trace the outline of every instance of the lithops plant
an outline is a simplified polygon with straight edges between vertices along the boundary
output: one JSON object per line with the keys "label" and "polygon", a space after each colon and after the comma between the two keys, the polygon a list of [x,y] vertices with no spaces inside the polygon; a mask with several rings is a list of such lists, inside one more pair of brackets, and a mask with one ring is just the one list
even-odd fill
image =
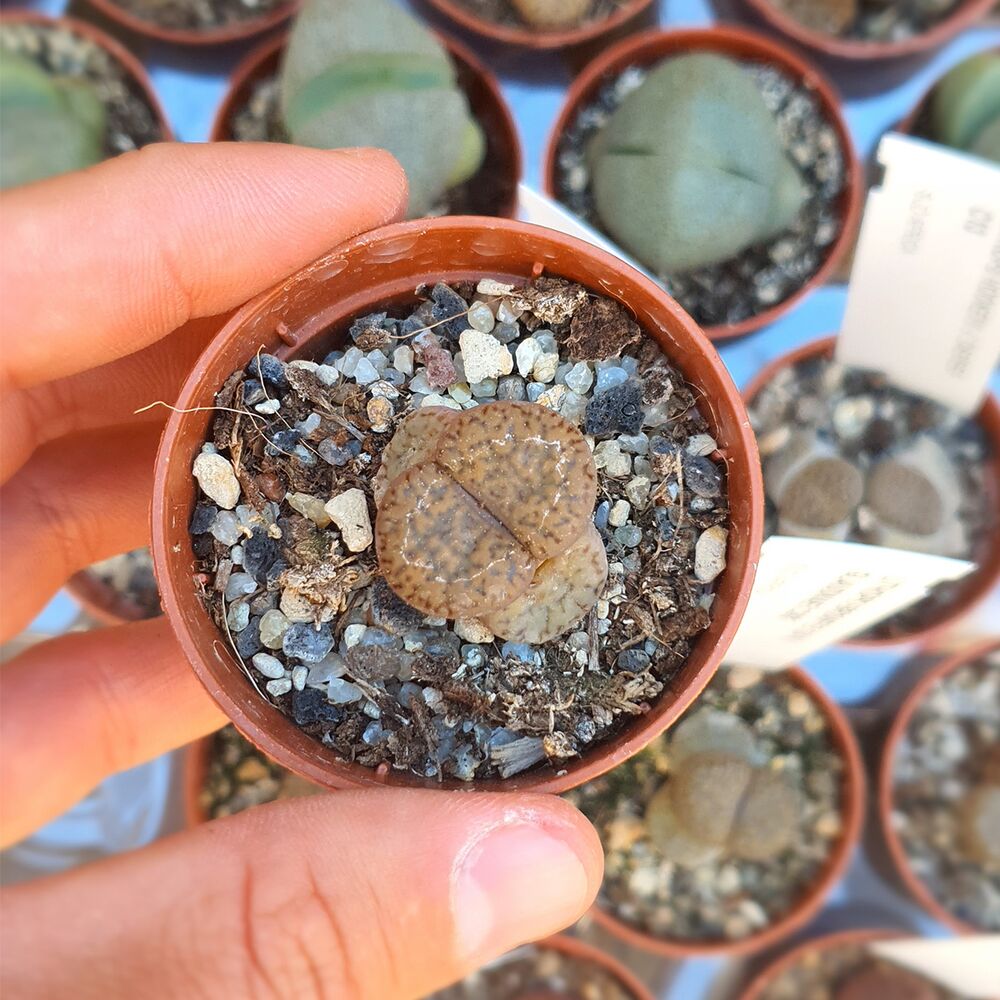
{"label": "lithops plant", "polygon": [[791,17],[807,28],[827,34],[838,35],[844,33],[854,22],[858,13],[858,0],[780,0],[779,6]]}
{"label": "lithops plant", "polygon": [[752,245],[776,235],[791,225],[809,195],[799,171],[783,153],[775,122],[750,74],[735,61],[706,52],[670,57],[649,73],[643,84],[627,97],[591,142],[588,150],[597,212],[609,232],[643,263],[661,273],[678,272],[727,260]]}
{"label": "lithops plant", "polygon": [[1000,163],[1000,52],[988,51],[976,55],[962,62],[947,74],[934,90],[931,106],[931,125],[934,138],[945,144]]}
{"label": "lithops plant", "polygon": [[409,182],[409,213],[412,218],[427,213],[449,188],[470,178],[481,165],[485,150],[484,138],[455,79],[455,70],[443,46],[413,16],[389,0],[307,0],[290,34],[281,74],[281,107],[284,123],[293,143],[320,148],[380,147],[394,154],[406,171]]}
{"label": "lithops plant", "polygon": [[963,846],[973,860],[984,866],[1000,869],[1000,784],[984,783],[973,790],[960,805],[960,827]]}
{"label": "lithops plant", "polygon": [[865,483],[861,473],[855,465],[838,455],[814,434],[807,432],[795,432],[785,447],[765,464],[765,472],[768,495],[774,499],[779,515],[779,532],[796,536],[843,540],[849,535],[854,514],[864,494]]}
{"label": "lithops plant", "polygon": [[456,618],[482,617],[494,634],[539,643],[561,633],[599,598],[607,576],[606,556],[591,519],[596,496],[596,470],[586,441],[573,425],[546,408],[530,403],[500,402],[459,413],[433,409],[418,411],[401,424],[382,461],[387,486],[382,493],[376,525],[376,543],[381,568],[387,583],[403,601],[427,614]]}
{"label": "lithops plant", "polygon": [[105,109],[92,85],[87,80],[51,75],[31,59],[9,51],[0,62],[0,188],[5,189],[86,167],[104,159]]}
{"label": "lithops plant", "polygon": [[588,14],[592,6],[592,0],[512,0],[513,7],[524,22],[532,28],[543,31],[564,29],[578,25]]}
{"label": "lithops plant", "polygon": [[703,709],[679,727],[670,743],[671,767],[670,777],[648,803],[645,819],[653,842],[666,858],[681,866],[692,867],[726,857],[762,862],[776,858],[796,840],[801,795],[787,776],[771,768],[756,743],[751,729],[737,717],[711,709]]}

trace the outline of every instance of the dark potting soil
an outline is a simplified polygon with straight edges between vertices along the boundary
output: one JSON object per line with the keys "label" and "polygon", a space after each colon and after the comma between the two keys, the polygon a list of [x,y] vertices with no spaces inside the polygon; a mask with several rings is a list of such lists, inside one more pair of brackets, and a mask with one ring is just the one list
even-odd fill
{"label": "dark potting soil", "polygon": [[289,5],[290,0],[113,0],[116,4],[131,14],[160,28],[173,29],[214,29],[260,19],[278,9]]}
{"label": "dark potting soil", "polygon": [[[848,164],[835,127],[824,116],[817,94],[772,65],[748,61],[746,65],[775,119],[786,154],[797,167],[812,193],[790,230],[765,243],[752,246],[730,260],[680,273],[657,275],[669,292],[700,325],[709,326],[740,323],[780,304],[802,288],[822,266],[841,231],[840,201],[848,182]],[[559,140],[556,164],[557,199],[596,228],[604,231],[592,194],[586,151],[590,141],[625,99],[645,81],[648,70],[638,65],[629,67],[603,85],[595,101],[580,109]]]}
{"label": "dark potting soil", "polygon": [[0,25],[0,51],[17,53],[32,59],[49,72],[68,77],[84,77],[93,84],[97,95],[106,108],[107,121],[104,148],[108,158],[164,139],[156,114],[142,90],[122,65],[101,46],[62,25],[53,25],[11,22]]}
{"label": "dark potting soil", "polygon": [[[541,278],[518,290],[493,281],[421,290],[417,307],[355,320],[346,349],[286,364],[268,356],[231,376],[217,396],[218,412],[204,453],[221,455],[222,492],[214,485],[193,512],[191,529],[198,570],[194,582],[216,624],[236,652],[256,690],[343,760],[430,777],[507,777],[538,765],[554,767],[600,744],[664,693],[710,620],[716,577],[723,571],[729,518],[724,469],[709,457],[717,450],[691,388],[619,305],[560,279]],[[381,577],[370,530],[376,511],[373,482],[394,427],[420,405],[467,409],[499,399],[534,402],[593,432],[599,491],[594,520],[609,557],[609,579],[599,602],[571,631],[541,645],[505,641],[474,619],[453,621],[425,616],[397,598]],[[366,528],[351,542],[330,525],[323,505],[351,490],[360,491]],[[499,373],[469,385],[458,340],[464,329],[480,332]],[[611,403],[634,400],[638,405],[625,416]]]}
{"label": "dark potting soil", "polygon": [[[457,0],[458,5],[467,9],[470,14],[487,21],[492,21],[505,27],[525,29],[531,27],[510,0]],[[621,9],[635,4],[636,0],[592,0],[583,17],[578,20],[576,26],[580,26],[594,22],[605,20],[615,14]]]}
{"label": "dark potting soil", "polygon": [[[501,138],[487,120],[479,119],[486,141],[486,152],[483,164],[472,178],[446,192],[441,202],[428,214],[432,216],[453,215],[501,215],[514,200],[518,174],[512,163],[514,151],[502,145]],[[260,80],[253,85],[248,100],[232,114],[230,125],[232,138],[238,141],[254,141],[290,142],[280,114],[279,81],[275,75]],[[472,76],[461,63],[455,63],[458,84],[468,92]]]}
{"label": "dark potting soil", "polygon": [[429,1000],[525,1000],[530,996],[543,1000],[551,992],[553,999],[579,997],[588,1000],[635,1000],[635,995],[604,967],[585,958],[568,955],[543,945],[527,945],[499,959],[453,986],[434,994]]}
{"label": "dark potting soil", "polygon": [[[778,515],[770,492],[769,461],[782,453],[795,433],[815,432],[819,449],[827,449],[854,464],[866,478],[877,462],[925,439],[943,452],[949,464],[943,470],[927,468],[937,492],[958,495],[955,547],[941,554],[974,561],[980,558],[989,540],[1000,528],[1000,517],[988,487],[987,470],[992,448],[983,426],[923,397],[918,397],[893,386],[879,373],[849,368],[825,359],[812,358],[781,370],[747,406],[764,462],[767,503],[766,535],[778,533]],[[872,627],[858,638],[901,638],[942,618],[966,590],[973,576],[937,585],[927,597]],[[845,540],[880,544],[881,523],[866,496],[850,516]]]}
{"label": "dark potting soil", "polygon": [[810,29],[841,37],[871,42],[900,42],[929,30],[955,12],[961,0],[771,0],[774,6]]}
{"label": "dark potting soil", "polygon": [[323,790],[286,770],[255,748],[233,726],[227,726],[213,736],[198,804],[210,820],[236,814],[252,807],[285,798],[295,798],[319,793]]}
{"label": "dark potting soil", "polygon": [[134,611],[137,619],[155,618],[162,614],[159,592],[153,571],[152,556],[147,547],[124,553],[91,566],[88,571],[121,598],[123,604]]}

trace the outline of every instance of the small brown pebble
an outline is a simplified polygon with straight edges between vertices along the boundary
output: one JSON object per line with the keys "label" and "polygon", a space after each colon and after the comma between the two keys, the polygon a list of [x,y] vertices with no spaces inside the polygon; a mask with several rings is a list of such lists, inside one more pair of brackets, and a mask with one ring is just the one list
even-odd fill
{"label": "small brown pebble", "polygon": [[256,484],[267,499],[273,502],[280,502],[286,496],[287,490],[280,477],[275,472],[264,472],[255,477]]}

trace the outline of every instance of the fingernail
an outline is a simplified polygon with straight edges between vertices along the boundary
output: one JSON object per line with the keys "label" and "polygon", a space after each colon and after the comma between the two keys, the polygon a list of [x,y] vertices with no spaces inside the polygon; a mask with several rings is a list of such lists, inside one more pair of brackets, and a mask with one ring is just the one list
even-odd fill
{"label": "fingernail", "polygon": [[536,940],[567,927],[583,914],[591,899],[586,867],[578,854],[572,829],[547,828],[521,819],[487,831],[474,841],[457,864],[454,874],[452,898],[459,954],[470,961],[484,960],[525,942]]}

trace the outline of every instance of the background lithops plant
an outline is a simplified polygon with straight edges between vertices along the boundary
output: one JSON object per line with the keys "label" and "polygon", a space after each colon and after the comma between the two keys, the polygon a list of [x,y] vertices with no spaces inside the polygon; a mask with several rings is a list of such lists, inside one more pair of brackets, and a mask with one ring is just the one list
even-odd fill
{"label": "background lithops plant", "polygon": [[935,88],[931,106],[931,121],[934,137],[942,143],[1000,163],[1000,52],[991,51],[981,53],[966,60],[950,71]]}
{"label": "background lithops plant", "polygon": [[512,0],[512,5],[525,23],[538,30],[556,30],[572,27],[580,23],[590,11],[592,4],[591,0]]}
{"label": "background lithops plant", "polygon": [[597,211],[608,231],[645,264],[662,273],[679,272],[729,259],[748,247],[790,227],[807,198],[807,189],[796,167],[785,157],[774,120],[751,76],[736,62],[713,54],[699,53],[669,58],[652,71],[640,87],[627,97],[592,141],[589,151]]}
{"label": "background lithops plant", "polygon": [[294,143],[320,148],[379,147],[390,151],[406,169],[410,190],[409,215],[425,215],[447,189],[468,179],[481,165],[485,149],[484,137],[455,81],[455,69],[441,44],[416,19],[389,0],[309,0],[300,12],[290,35],[281,75],[281,107],[286,128]]}
{"label": "background lithops plant", "polygon": [[92,85],[84,79],[53,76],[31,59],[8,51],[0,62],[0,187],[5,189],[89,166],[104,159],[105,110]]}
{"label": "background lithops plant", "polygon": [[671,742],[671,775],[647,805],[646,822],[656,846],[667,858],[682,866],[696,866],[724,856],[762,862],[775,858],[795,841],[799,810],[799,792],[781,772],[770,769],[760,755],[750,728],[737,718],[712,709],[703,709],[679,728]]}
{"label": "background lithops plant", "polygon": [[914,974],[897,967],[884,964],[870,964],[853,973],[838,987],[833,1000],[940,1000],[942,994],[928,981]]}
{"label": "background lithops plant", "polygon": [[455,618],[482,615],[496,633],[538,642],[559,634],[598,599],[608,572],[603,544],[594,531],[591,518],[596,496],[596,470],[586,441],[574,426],[548,409],[531,403],[500,402],[459,413],[431,410],[414,413],[400,426],[382,461],[389,482],[380,500],[376,536],[380,565],[387,582],[402,600],[426,613]]}

